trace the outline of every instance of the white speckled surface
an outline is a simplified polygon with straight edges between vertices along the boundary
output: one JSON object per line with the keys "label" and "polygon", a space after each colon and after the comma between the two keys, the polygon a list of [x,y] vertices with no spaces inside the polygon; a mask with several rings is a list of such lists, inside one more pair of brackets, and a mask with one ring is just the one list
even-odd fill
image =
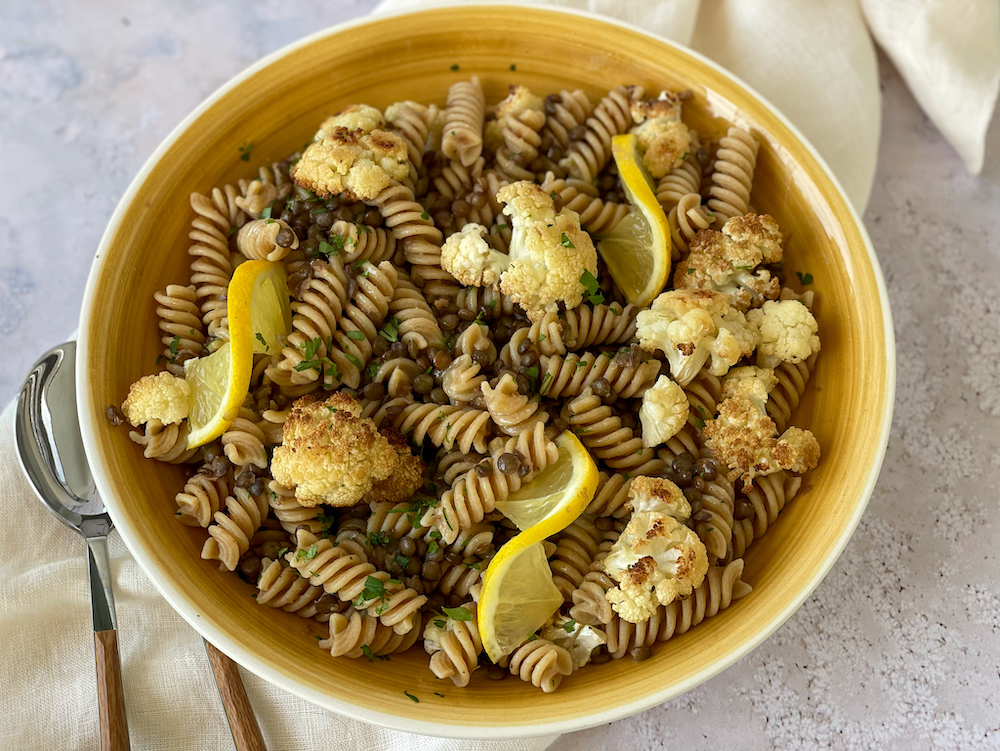
{"label": "white speckled surface", "polygon": [[[765,644],[730,670],[677,700],[620,723],[563,737],[552,748],[560,751],[617,748],[723,749],[1000,749],[1000,430],[1000,125],[992,125],[984,176],[972,177],[919,110],[897,76],[883,59],[883,137],[876,183],[865,219],[885,271],[896,323],[899,379],[892,438],[879,484],[855,537],[828,578],[795,616]],[[114,0],[97,4],[5,3],[0,38],[0,134],[7,177],[0,186],[0,339],[6,355],[0,365],[0,398],[11,399],[27,369],[43,350],[73,332],[92,254],[118,198],[155,145],[208,93],[261,56],[316,29],[363,14],[375,3],[364,0],[345,2],[211,2],[131,3]]]}

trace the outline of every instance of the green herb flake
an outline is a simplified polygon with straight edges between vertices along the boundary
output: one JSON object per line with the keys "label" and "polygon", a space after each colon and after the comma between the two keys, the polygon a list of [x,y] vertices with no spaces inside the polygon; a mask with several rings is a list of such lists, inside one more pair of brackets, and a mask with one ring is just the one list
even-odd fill
{"label": "green herb flake", "polygon": [[575,629],[577,624],[575,620],[569,620],[563,627],[564,631],[568,634],[572,634]]}
{"label": "green herb flake", "polygon": [[429,221],[431,218],[429,214],[426,211],[421,213],[420,217],[422,220]]}
{"label": "green herb flake", "polygon": [[550,387],[553,380],[551,373],[546,373],[543,378],[541,386],[538,392],[542,395],[545,395]]}
{"label": "green herb flake", "polygon": [[495,307],[498,301],[495,299],[493,300],[492,300],[487,304],[487,308],[492,312]]}
{"label": "green herb flake", "polygon": [[361,341],[365,339],[364,333],[358,330],[347,331],[347,336],[351,339],[357,341]]}
{"label": "green herb flake", "polygon": [[453,620],[458,621],[471,621],[473,617],[472,612],[468,609],[464,607],[456,607],[454,608],[442,607],[443,613]]}
{"label": "green herb flake", "polygon": [[443,698],[446,696],[442,693],[436,692],[433,694],[439,697]]}
{"label": "green herb flake", "polygon": [[397,555],[395,558],[396,563],[400,566],[404,568],[409,564],[410,558],[406,556],[401,555]]}
{"label": "green herb flake", "polygon": [[401,322],[397,317],[391,317],[379,333],[383,338],[390,342],[394,342],[398,341],[398,329]]}
{"label": "green herb flake", "polygon": [[447,622],[445,620],[441,619],[437,619],[433,622],[436,627],[443,629],[447,626]]}
{"label": "green herb flake", "polygon": [[261,218],[267,220],[271,219],[272,210],[272,206],[267,206],[261,213]]}
{"label": "green herb flake", "polygon": [[516,71],[516,65],[515,63],[511,63],[509,67],[509,70],[512,71]]}
{"label": "green herb flake", "polygon": [[686,274],[690,275],[695,273],[695,269],[696,268],[690,267],[686,270]]}
{"label": "green herb flake", "polygon": [[369,533],[369,540],[373,548],[374,547],[389,545],[389,536],[384,532],[373,533]]}
{"label": "green herb flake", "polygon": [[379,372],[380,366],[378,361],[372,360],[374,361],[370,362],[366,368],[365,374],[369,379],[374,380]]}
{"label": "green herb flake", "polygon": [[[566,233],[561,234],[560,244],[565,248],[570,248],[575,249],[576,246],[571,241]],[[588,271],[584,274],[589,273]]]}
{"label": "green herb flake", "polygon": [[176,357],[178,353],[179,342],[180,342],[179,336],[175,335],[172,339],[169,346],[169,350],[172,356]]}
{"label": "green herb flake", "polygon": [[349,353],[344,353],[345,357],[356,367],[360,369],[362,365],[359,359],[353,355]]}
{"label": "green herb flake", "polygon": [[287,552],[288,551],[288,547],[287,546],[282,548],[278,551],[277,556],[280,558],[284,556]]}
{"label": "green herb flake", "polygon": [[269,351],[269,346],[263,336],[260,332],[255,332],[255,338],[265,347],[265,351]]}
{"label": "green herb flake", "polygon": [[452,64],[449,69],[453,72],[457,72],[460,68],[459,64],[455,63],[457,64]]}
{"label": "green herb flake", "polygon": [[369,662],[374,662],[374,655],[372,651],[368,645],[362,645],[362,651],[364,656],[368,658]]}
{"label": "green herb flake", "polygon": [[813,276],[809,273],[795,272],[800,282],[803,286],[807,286],[813,283]]}
{"label": "green herb flake", "polygon": [[428,555],[433,555],[437,553],[440,548],[439,544],[436,540],[432,540],[428,543],[427,552]]}
{"label": "green herb flake", "polygon": [[[414,702],[418,704],[420,700],[415,696],[409,693],[408,691],[404,690],[404,694]],[[457,68],[457,65],[453,67]]]}
{"label": "green herb flake", "polygon": [[245,162],[249,161],[251,153],[255,145],[253,142],[248,143],[248,144],[238,147],[238,150],[240,154],[240,159]]}
{"label": "green herb flake", "polygon": [[604,303],[604,296],[600,292],[599,282],[589,270],[585,270],[580,279],[581,284],[585,287],[588,297],[590,304],[598,305]]}
{"label": "green herb flake", "polygon": [[705,413],[704,408],[700,405],[698,405],[699,416],[694,416],[693,418],[697,428],[702,430],[705,426]]}

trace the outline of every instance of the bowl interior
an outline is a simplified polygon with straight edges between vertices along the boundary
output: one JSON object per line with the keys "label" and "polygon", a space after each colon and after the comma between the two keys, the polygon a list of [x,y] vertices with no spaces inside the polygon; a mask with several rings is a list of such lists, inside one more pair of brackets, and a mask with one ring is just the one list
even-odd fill
{"label": "bowl interior", "polygon": [[[126,196],[100,250],[84,312],[83,423],[96,476],[124,539],[170,601],[209,638],[253,671],[306,698],[365,719],[417,731],[474,737],[504,726],[504,736],[580,728],[645,708],[686,690],[732,663],[775,629],[811,591],[842,549],[866,502],[883,452],[891,383],[891,353],[886,336],[887,315],[865,236],[842,196],[809,150],[781,119],[721,71],[682,50],[629,29],[587,17],[523,7],[462,7],[380,19],[315,37],[263,63],[211,99],[176,132]],[[517,680],[477,681],[462,691],[435,679],[418,651],[386,661],[332,659],[315,647],[323,625],[253,603],[252,586],[198,558],[205,533],[176,523],[173,498],[184,482],[181,469],[142,459],[141,450],[103,417],[107,405],[120,404],[131,382],[154,369],[161,349],[152,294],[169,283],[188,283],[189,195],[252,176],[258,164],[279,160],[308,141],[322,118],[346,104],[363,101],[381,108],[399,99],[444,103],[449,84],[474,74],[480,75],[490,103],[503,98],[509,83],[523,83],[541,94],[580,87],[595,98],[620,83],[642,84],[649,91],[691,89],[684,119],[704,135],[721,135],[733,117],[750,125],[762,143],[751,204],[775,216],[788,239],[786,262],[791,279],[796,270],[812,274],[823,350],[806,395],[792,423],[814,430],[823,448],[823,462],[804,482],[812,488],[791,503],[771,530],[747,553],[745,577],[755,591],[735,606],[654,650],[647,662],[618,661],[580,671],[549,696]],[[239,146],[254,143],[251,161],[240,161]]]}

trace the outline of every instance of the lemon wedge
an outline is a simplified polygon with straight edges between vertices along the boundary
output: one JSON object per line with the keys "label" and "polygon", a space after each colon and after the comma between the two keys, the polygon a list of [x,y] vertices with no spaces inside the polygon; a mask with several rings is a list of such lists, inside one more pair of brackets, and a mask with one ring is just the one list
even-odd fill
{"label": "lemon wedge", "polygon": [[206,444],[221,435],[237,416],[249,390],[254,354],[278,351],[290,328],[291,320],[285,271],[282,264],[264,261],[247,261],[238,266],[228,287],[227,310],[230,340],[208,356],[187,361],[185,365],[185,377],[192,389],[191,406],[188,422],[188,449]]}
{"label": "lemon wedge", "polygon": [[612,152],[626,196],[632,206],[632,211],[606,236],[597,243],[597,247],[614,280],[630,302],[638,306],[647,306],[666,285],[671,265],[671,239],[666,217],[656,198],[637,151],[637,140],[633,133],[615,136],[612,140]]}
{"label": "lemon wedge", "polygon": [[566,430],[556,441],[559,451],[558,460],[496,507],[524,530],[500,549],[485,572],[479,603],[479,633],[488,656],[495,662],[525,642],[562,605],[563,597],[552,580],[552,575],[541,541],[565,528],[582,513],[593,498],[598,482],[598,467],[575,435]]}
{"label": "lemon wedge", "polygon": [[560,453],[558,460],[548,466],[529,483],[496,504],[496,509],[514,522],[523,531],[530,529],[539,539],[544,539],[563,529],[575,520],[589,504],[595,493],[598,481],[598,469],[591,455],[574,434],[566,430],[555,440]]}

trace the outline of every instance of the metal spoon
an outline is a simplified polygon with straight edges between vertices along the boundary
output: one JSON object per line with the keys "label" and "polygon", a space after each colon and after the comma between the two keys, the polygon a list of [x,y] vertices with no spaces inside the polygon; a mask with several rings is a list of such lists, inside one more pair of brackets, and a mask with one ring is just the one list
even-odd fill
{"label": "metal spoon", "polygon": [[[41,500],[65,524],[83,535],[89,547],[89,569],[96,654],[101,732],[101,748],[105,751],[129,751],[129,741],[118,651],[111,569],[107,549],[107,537],[114,526],[96,489],[86,457],[77,416],[75,382],[75,342],[67,342],[48,351],[31,370],[19,395],[15,424],[15,442],[22,468]],[[235,663],[205,641],[205,645],[238,751],[256,751],[265,747]]]}

